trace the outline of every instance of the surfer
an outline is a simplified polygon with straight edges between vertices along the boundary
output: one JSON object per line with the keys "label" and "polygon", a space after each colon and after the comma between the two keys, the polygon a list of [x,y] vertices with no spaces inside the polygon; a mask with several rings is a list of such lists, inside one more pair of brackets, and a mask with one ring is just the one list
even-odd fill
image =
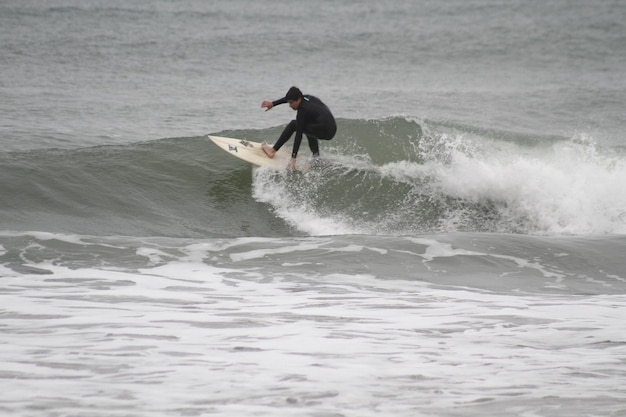
{"label": "surfer", "polygon": [[291,87],[288,91],[285,97],[274,101],[263,101],[261,107],[267,111],[277,105],[288,103],[291,108],[297,112],[296,119],[288,123],[276,143],[271,147],[265,143],[261,145],[268,158],[273,158],[275,154],[290,138],[294,132],[296,133],[292,151],[291,159],[287,166],[287,170],[294,171],[298,151],[301,143],[303,134],[307,136],[309,145],[314,157],[319,157],[319,147],[318,140],[329,140],[333,138],[336,133],[337,127],[334,117],[328,107],[318,98],[311,95],[303,95],[301,91],[296,87]]}

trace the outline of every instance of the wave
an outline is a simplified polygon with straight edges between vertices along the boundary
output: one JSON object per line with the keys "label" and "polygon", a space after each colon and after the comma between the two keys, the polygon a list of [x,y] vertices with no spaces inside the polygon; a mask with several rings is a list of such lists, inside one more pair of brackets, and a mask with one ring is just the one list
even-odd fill
{"label": "wave", "polygon": [[[298,176],[255,168],[219,150],[204,137],[171,138],[119,146],[101,146],[70,150],[55,149],[0,153],[0,192],[3,197],[0,212],[0,228],[7,230],[33,230],[100,235],[121,235],[191,237],[292,236],[338,234],[407,234],[464,232],[479,232],[554,235],[626,234],[626,169],[624,149],[603,147],[581,134],[573,138],[539,137],[398,117],[378,120],[339,120],[339,133],[334,140],[321,143],[325,166]],[[224,131],[215,134],[269,142],[280,133],[281,126],[268,129]],[[300,157],[307,157],[308,150],[302,149]]]}
{"label": "wave", "polygon": [[285,181],[270,173],[255,177],[255,198],[273,205],[278,215],[308,233],[368,233],[401,234],[456,232],[490,232],[553,235],[621,234],[626,232],[626,168],[623,149],[603,148],[582,134],[572,138],[540,137],[428,122],[417,122],[399,118],[371,121],[346,121],[342,127],[346,130],[344,140],[333,141],[327,150],[330,168],[294,181]]}
{"label": "wave", "polygon": [[285,274],[309,279],[334,281],[339,270],[344,276],[358,277],[359,282],[397,280],[458,288],[470,288],[516,295],[523,293],[579,295],[624,294],[625,286],[623,255],[626,244],[626,236],[613,236],[600,239],[589,237],[540,237],[525,235],[481,234],[459,234],[408,236],[392,236],[352,235],[307,237],[199,239],[181,238],[110,236],[103,237],[43,232],[0,232],[0,273],[8,277],[23,275],[67,276],[68,272],[87,285],[92,275],[94,287],[108,287],[111,282],[110,276],[101,271],[140,273],[153,277],[163,272],[187,277],[200,276],[198,270],[212,269],[213,273],[228,277],[235,271],[242,276],[249,274],[263,277],[264,282]]}

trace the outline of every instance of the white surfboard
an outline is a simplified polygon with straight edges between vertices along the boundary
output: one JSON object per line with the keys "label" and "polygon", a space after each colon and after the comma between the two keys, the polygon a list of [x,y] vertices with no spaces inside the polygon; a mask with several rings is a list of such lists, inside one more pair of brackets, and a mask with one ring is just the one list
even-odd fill
{"label": "white surfboard", "polygon": [[[261,148],[261,143],[239,139],[207,135],[209,139],[222,149],[231,155],[257,166],[262,167],[268,167],[277,170],[285,170],[291,158],[291,154],[290,150],[283,148],[276,152],[274,158],[269,158]],[[309,169],[309,165],[305,158],[299,158],[295,168],[298,170],[305,171]]]}

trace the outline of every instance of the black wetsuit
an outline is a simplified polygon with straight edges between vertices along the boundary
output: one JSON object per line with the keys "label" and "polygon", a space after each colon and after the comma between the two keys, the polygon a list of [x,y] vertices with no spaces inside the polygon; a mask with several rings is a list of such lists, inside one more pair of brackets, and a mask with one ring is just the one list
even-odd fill
{"label": "black wetsuit", "polygon": [[[318,139],[325,140],[329,140],[333,138],[337,130],[336,122],[329,108],[319,98],[309,95],[303,95],[301,103],[297,111],[296,120],[292,120],[286,127],[273,147],[276,150],[280,149],[289,139],[294,132],[296,133],[293,146],[292,154],[292,158],[296,158],[302,139],[302,135],[305,134],[308,140],[310,149],[315,156],[319,155],[319,150]],[[274,106],[287,103],[287,99],[283,98],[273,102]]]}

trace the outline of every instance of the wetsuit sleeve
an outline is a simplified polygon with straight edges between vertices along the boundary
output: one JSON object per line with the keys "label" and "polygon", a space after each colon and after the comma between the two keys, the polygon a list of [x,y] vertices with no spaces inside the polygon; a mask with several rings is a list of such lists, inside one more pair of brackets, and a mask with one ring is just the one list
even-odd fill
{"label": "wetsuit sleeve", "polygon": [[287,103],[287,101],[286,97],[283,97],[283,98],[276,100],[272,102],[273,106],[277,106],[278,105]]}
{"label": "wetsuit sleeve", "polygon": [[298,110],[298,114],[296,118],[296,131],[292,151],[292,158],[296,158],[302,140],[304,125],[304,121],[305,117],[304,112]]}

